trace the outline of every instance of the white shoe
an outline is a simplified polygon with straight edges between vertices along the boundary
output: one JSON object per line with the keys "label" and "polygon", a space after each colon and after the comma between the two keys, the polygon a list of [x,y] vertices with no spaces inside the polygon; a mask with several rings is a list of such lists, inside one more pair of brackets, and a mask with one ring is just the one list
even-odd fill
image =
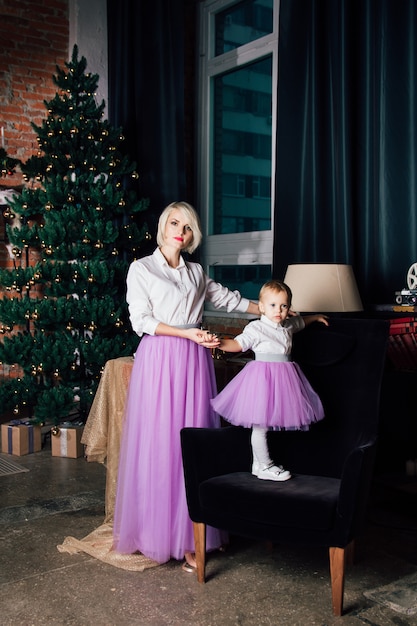
{"label": "white shoe", "polygon": [[271,465],[261,468],[258,466],[256,475],[260,480],[286,481],[292,477],[289,471],[285,470],[282,466]]}

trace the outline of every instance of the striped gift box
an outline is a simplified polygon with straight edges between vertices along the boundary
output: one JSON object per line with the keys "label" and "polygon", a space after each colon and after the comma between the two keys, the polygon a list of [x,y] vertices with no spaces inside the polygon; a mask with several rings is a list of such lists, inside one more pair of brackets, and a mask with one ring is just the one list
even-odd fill
{"label": "striped gift box", "polygon": [[1,425],[2,439],[2,452],[18,456],[21,456],[36,452],[41,450],[41,429],[40,425],[34,424],[29,421],[19,420],[15,420]]}

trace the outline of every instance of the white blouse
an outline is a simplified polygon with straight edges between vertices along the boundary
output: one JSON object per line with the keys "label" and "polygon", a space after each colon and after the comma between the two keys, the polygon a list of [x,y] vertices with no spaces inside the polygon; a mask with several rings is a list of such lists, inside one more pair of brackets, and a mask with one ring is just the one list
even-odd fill
{"label": "white blouse", "polygon": [[249,323],[240,335],[236,336],[235,339],[239,344],[244,352],[250,349],[259,354],[273,354],[290,355],[292,346],[292,334],[305,328],[305,324],[303,319],[300,315],[288,317],[282,325],[271,321],[266,316],[262,315],[260,319]]}
{"label": "white blouse", "polygon": [[209,300],[215,308],[225,307],[228,312],[235,310],[242,312],[246,312],[249,306],[249,300],[242,297],[238,291],[231,291],[208,277],[199,263],[186,262],[181,256],[179,265],[175,269],[169,266],[161,251],[157,248],[152,255],[134,261],[130,266],[127,277],[127,300],[132,328],[140,337],[143,333],[154,335],[157,327],[160,322],[173,326],[198,325],[202,321],[204,302]]}

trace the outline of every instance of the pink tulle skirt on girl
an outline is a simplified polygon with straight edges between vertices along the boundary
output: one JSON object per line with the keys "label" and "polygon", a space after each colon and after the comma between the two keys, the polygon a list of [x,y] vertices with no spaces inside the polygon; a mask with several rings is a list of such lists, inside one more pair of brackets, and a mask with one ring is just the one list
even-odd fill
{"label": "pink tulle skirt on girl", "polygon": [[324,417],[323,407],[320,399],[309,383],[298,364],[290,361],[284,362],[267,362],[255,360],[248,363],[217,396],[211,403],[214,410],[232,424],[249,427],[254,426],[266,427],[279,429],[304,430],[308,429],[310,424],[320,420]]}

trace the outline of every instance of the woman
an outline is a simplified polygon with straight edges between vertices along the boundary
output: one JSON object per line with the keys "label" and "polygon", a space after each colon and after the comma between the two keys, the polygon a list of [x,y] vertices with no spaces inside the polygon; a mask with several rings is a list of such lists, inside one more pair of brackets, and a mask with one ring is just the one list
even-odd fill
{"label": "woman", "polygon": [[[216,336],[201,329],[204,302],[209,301],[217,308],[259,314],[258,306],[210,279],[199,264],[185,261],[181,252],[193,253],[202,240],[198,216],[192,206],[185,202],[175,202],[166,207],[159,219],[157,238],[158,247],[152,255],[132,262],[127,279],[127,299],[132,327],[142,339],[137,350],[129,387],[120,457],[114,524],[115,550],[125,553],[140,552],[161,564],[171,559],[185,559],[184,571],[195,571],[194,544],[193,532],[186,501],[179,431],[184,427],[218,427],[219,419],[210,406],[210,399],[216,395],[214,369],[210,349],[220,344]],[[212,550],[221,546],[222,540],[219,530],[209,528],[207,532],[207,549]]]}

